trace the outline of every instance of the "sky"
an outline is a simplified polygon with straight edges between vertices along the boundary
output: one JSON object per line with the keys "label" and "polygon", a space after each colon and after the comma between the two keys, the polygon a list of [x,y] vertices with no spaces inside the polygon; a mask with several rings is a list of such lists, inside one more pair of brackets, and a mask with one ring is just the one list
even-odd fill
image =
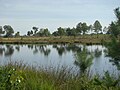
{"label": "sky", "polygon": [[114,9],[118,7],[120,7],[120,0],[0,0],[0,26],[9,25],[11,25],[16,33],[18,31],[23,35],[27,33],[27,31],[31,30],[33,26],[35,26],[41,28],[47,28],[52,32],[56,30],[57,30],[58,27],[66,27],[64,28],[71,27],[76,27],[76,25],[80,22],[85,22],[89,25],[94,23],[96,21],[94,20],[99,20],[103,26],[108,26],[111,22],[116,20],[116,18],[114,14]]}

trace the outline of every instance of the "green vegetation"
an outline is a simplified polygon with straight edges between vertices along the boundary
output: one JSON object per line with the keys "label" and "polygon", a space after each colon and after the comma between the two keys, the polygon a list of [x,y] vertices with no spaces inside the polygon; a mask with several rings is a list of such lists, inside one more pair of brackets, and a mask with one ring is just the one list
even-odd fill
{"label": "green vegetation", "polygon": [[71,68],[63,67],[58,67],[57,69],[50,67],[44,69],[42,68],[36,69],[33,67],[31,67],[16,63],[12,64],[12,63],[7,64],[9,65],[1,66],[0,69],[0,90],[99,90],[97,89],[104,90],[118,90],[120,89],[119,82],[120,84],[120,79],[115,78],[107,72],[105,72],[104,76],[101,78],[98,76],[89,77],[87,74],[78,75],[80,74],[71,73]]}
{"label": "green vegetation", "polygon": [[87,49],[84,47],[86,46],[84,46],[83,50],[79,52],[78,51],[75,55],[75,63],[78,67],[79,65],[80,70],[80,74],[82,74],[86,73],[86,69],[92,65],[93,58],[92,54],[88,55]]}
{"label": "green vegetation", "polygon": [[2,26],[0,26],[0,37],[2,33],[3,35],[5,33],[2,28]]}
{"label": "green vegetation", "polygon": [[[102,34],[102,27],[99,21],[97,19],[94,24],[93,29],[96,33],[98,35],[100,31]],[[98,37],[98,36],[97,35],[97,37]]]}
{"label": "green vegetation", "polygon": [[[102,27],[99,21],[97,19],[93,25],[89,25],[85,22],[80,22],[76,25],[77,26],[72,28],[68,27],[66,28],[62,27],[58,27],[57,30],[58,31],[55,31],[52,33],[51,34],[48,28],[41,28],[34,26],[34,28],[33,26],[31,30],[27,31],[27,34],[22,36],[30,37],[29,36],[39,37],[43,37],[58,36],[80,36],[88,34],[100,34],[107,32],[107,31],[104,32],[102,29]],[[15,36],[19,37],[23,35],[20,35],[20,31],[18,31],[15,33],[14,34],[14,29],[11,27],[13,26],[7,25],[2,26],[4,27],[0,26],[0,36],[3,37],[17,37]]]}
{"label": "green vegetation", "polygon": [[43,37],[36,37],[32,36],[26,37],[17,37],[17,35],[14,39],[14,37],[9,38],[11,37],[7,38],[0,38],[0,43],[3,44],[43,44],[41,43],[48,44],[55,44],[53,43],[59,44],[64,43],[62,44],[69,43],[78,43],[93,44],[103,44],[105,41],[108,42],[110,41],[110,35],[105,35],[101,34],[97,39],[97,36],[95,35],[90,36],[92,35],[76,36],[77,37],[71,36],[57,36]]}
{"label": "green vegetation", "polygon": [[14,31],[13,29],[10,25],[6,25],[3,27],[6,33],[5,37],[10,37],[14,35],[11,35],[15,32]]}
{"label": "green vegetation", "polygon": [[119,8],[117,8],[114,10],[117,20],[118,21],[111,22],[110,26],[109,27],[108,33],[109,33],[117,38],[120,34],[120,12]]}

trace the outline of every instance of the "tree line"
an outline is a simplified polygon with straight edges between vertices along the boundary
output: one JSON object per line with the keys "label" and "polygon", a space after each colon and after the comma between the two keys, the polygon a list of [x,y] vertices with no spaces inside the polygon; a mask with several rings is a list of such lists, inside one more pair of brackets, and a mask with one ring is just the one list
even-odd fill
{"label": "tree line", "polygon": [[[92,33],[96,34],[100,34],[101,32],[101,34],[106,30],[102,30],[102,26],[100,22],[99,22],[97,19],[93,25],[87,25],[87,23],[83,22],[78,23],[76,26],[77,27],[69,28],[70,27],[66,28],[58,27],[56,32],[55,30],[53,33],[49,33],[51,32],[47,29],[49,28],[42,28],[38,29],[40,28],[34,26],[33,28],[32,26],[32,30],[27,31],[26,37],[27,36],[44,36],[42,37],[47,36],[52,36],[50,35],[55,36],[75,36],[87,34],[89,33],[90,34],[94,34]],[[18,37],[20,36],[20,32],[18,32],[14,33],[14,29],[11,27],[13,26],[7,25],[2,26],[4,27],[0,26],[0,36],[3,36],[4,34],[4,37],[14,37],[12,36]],[[106,29],[107,31],[107,28]]]}
{"label": "tree line", "polygon": [[[49,28],[40,28],[35,26],[31,28],[33,29],[26,32],[28,33],[24,36],[39,36],[37,37],[42,36],[42,37],[46,36],[44,37],[49,36],[75,36],[89,34],[110,34],[115,36],[116,38],[119,34],[120,36],[120,12],[119,7],[115,9],[114,12],[117,18],[117,21],[110,22],[112,23],[107,27],[106,26],[104,27],[103,28],[100,22],[101,21],[96,20],[93,25],[91,25],[93,24],[89,25],[85,22],[80,22],[75,26],[77,27],[69,28],[71,27],[66,28],[58,27],[57,30],[52,33],[49,33],[51,32],[47,29]],[[9,37],[17,37],[21,36],[19,31],[15,33],[14,34],[14,29],[11,27],[13,26],[7,25],[2,26],[4,27],[0,26],[0,36]]]}

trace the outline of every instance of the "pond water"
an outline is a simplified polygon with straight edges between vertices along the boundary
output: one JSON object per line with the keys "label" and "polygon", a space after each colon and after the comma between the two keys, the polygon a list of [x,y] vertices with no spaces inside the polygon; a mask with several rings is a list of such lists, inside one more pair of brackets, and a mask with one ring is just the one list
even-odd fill
{"label": "pond water", "polygon": [[[0,45],[0,64],[2,65],[6,64],[10,61],[15,61],[20,62],[21,60],[23,64],[24,63],[28,65],[37,67],[41,66],[45,67],[49,66],[54,67],[61,66],[65,65],[64,66],[72,67],[75,71],[79,70],[79,65],[78,67],[75,63],[75,53],[80,51],[82,50],[84,46],[79,44],[69,45],[68,44],[64,45],[43,45],[39,44],[35,45],[36,44],[25,45],[21,45],[3,44],[5,45]],[[101,45],[89,45],[84,47],[86,48],[88,53],[91,53],[94,57],[93,63],[90,68],[90,72],[93,74],[98,74],[102,75],[105,71],[109,71],[112,75],[114,73],[116,75],[120,74],[120,72],[117,67],[113,62],[110,62],[111,57],[106,57],[106,50],[108,49]]]}

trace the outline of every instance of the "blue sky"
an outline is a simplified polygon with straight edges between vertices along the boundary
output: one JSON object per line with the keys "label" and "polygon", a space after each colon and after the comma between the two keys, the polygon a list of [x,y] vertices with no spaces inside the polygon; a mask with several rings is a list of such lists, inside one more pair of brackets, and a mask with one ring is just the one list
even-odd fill
{"label": "blue sky", "polygon": [[116,18],[113,11],[115,8],[120,6],[120,0],[0,0],[0,26],[2,26],[8,24],[12,26],[14,28],[15,32],[19,30],[21,34],[26,34],[28,30],[31,30],[33,26],[36,26],[40,28],[50,28],[48,29],[52,32],[56,30],[59,26],[64,27],[74,27],[80,22],[86,22],[89,24],[93,24],[95,20],[99,20],[103,26],[107,26],[112,22],[110,21],[114,21]]}

